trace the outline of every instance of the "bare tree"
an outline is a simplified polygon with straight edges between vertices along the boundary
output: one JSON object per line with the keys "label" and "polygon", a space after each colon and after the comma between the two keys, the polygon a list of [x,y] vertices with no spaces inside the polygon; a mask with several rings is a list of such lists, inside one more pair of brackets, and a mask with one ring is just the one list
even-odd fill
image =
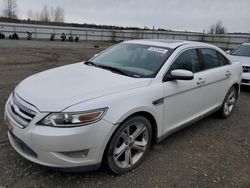
{"label": "bare tree", "polygon": [[27,19],[30,20],[38,20],[44,22],[48,22],[52,21],[62,23],[64,22],[65,13],[63,8],[59,6],[56,7],[56,10],[54,7],[50,7],[50,9],[46,6],[45,5],[41,11],[36,11],[35,13],[31,10],[28,11],[27,15]]}
{"label": "bare tree", "polygon": [[63,23],[64,22],[64,18],[65,14],[64,13],[64,9],[61,7],[57,6],[57,8],[55,10],[54,16],[54,20],[52,21],[57,22]]}
{"label": "bare tree", "polygon": [[40,16],[39,20],[45,22],[50,22],[50,16],[47,6],[44,6],[41,12],[39,18]]}
{"label": "bare tree", "polygon": [[54,21],[55,10],[54,7],[50,7],[50,15],[51,21]]}
{"label": "bare tree", "polygon": [[35,17],[32,10],[30,10],[32,9],[28,10],[27,14],[28,18],[27,16],[28,20],[34,20],[35,18]]}
{"label": "bare tree", "polygon": [[35,19],[36,21],[40,20],[39,16],[39,12],[37,10],[35,14]]}
{"label": "bare tree", "polygon": [[218,21],[218,22],[210,27],[209,33],[212,34],[225,34],[227,32],[225,27],[224,27],[222,22],[220,21]]}
{"label": "bare tree", "polygon": [[17,5],[16,0],[3,0],[4,4],[3,14],[4,16],[9,18],[12,19],[16,19],[17,17]]}

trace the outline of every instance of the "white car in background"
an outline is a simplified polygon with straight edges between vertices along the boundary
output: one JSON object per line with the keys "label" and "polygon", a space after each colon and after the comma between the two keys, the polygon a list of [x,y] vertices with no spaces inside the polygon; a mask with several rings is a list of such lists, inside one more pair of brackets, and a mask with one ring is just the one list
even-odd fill
{"label": "white car in background", "polygon": [[243,43],[243,44],[239,46],[239,47],[235,49],[228,53],[232,56],[232,59],[241,63],[243,68],[242,80],[241,84],[250,86],[250,43]]}
{"label": "white car in background", "polygon": [[18,153],[29,160],[42,165],[57,168],[82,170],[97,169],[104,160],[113,172],[119,174],[132,170],[142,162],[152,143],[160,142],[170,134],[212,113],[218,111],[222,117],[226,118],[231,114],[240,90],[242,68],[240,63],[233,63],[222,50],[215,46],[198,42],[163,40],[134,40],[121,43],[104,51],[90,60],[53,69],[33,75],[20,83],[9,97],[5,109],[5,121],[8,128],[8,136],[11,144]]}

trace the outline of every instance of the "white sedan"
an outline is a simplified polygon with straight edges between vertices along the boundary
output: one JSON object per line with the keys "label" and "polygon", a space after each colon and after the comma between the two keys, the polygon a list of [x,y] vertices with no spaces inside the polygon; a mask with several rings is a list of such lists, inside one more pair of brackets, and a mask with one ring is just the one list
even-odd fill
{"label": "white sedan", "polygon": [[232,59],[241,63],[242,64],[243,72],[242,76],[242,80],[241,84],[244,85],[250,86],[250,43],[244,43],[238,47],[230,52],[229,54],[231,55]]}
{"label": "white sedan", "polygon": [[27,78],[18,85],[8,99],[5,109],[5,122],[8,128],[8,136],[11,144],[18,153],[29,160],[42,165],[67,170],[84,170],[97,169],[104,160],[113,172],[119,174],[132,170],[142,162],[152,143],[158,143],[170,134],[214,112],[218,111],[223,118],[229,117],[234,107],[239,94],[242,70],[241,63],[233,63],[221,49],[212,45],[201,43],[185,41],[159,40],[134,40],[121,43],[104,51],[88,61],[69,65],[42,72]]}

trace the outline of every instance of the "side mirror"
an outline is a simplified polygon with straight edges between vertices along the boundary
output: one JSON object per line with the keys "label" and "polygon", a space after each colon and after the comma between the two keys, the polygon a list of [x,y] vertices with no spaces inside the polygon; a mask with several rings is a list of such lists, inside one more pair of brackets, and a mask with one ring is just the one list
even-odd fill
{"label": "side mirror", "polygon": [[187,70],[181,69],[178,69],[171,71],[171,73],[166,75],[163,80],[164,81],[180,80],[193,80],[194,76],[193,72]]}
{"label": "side mirror", "polygon": [[226,53],[229,54],[230,54],[231,50],[227,50]]}

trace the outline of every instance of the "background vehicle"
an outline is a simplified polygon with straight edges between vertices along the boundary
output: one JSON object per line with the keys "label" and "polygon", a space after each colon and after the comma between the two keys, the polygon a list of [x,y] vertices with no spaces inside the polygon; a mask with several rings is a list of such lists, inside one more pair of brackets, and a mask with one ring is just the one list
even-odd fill
{"label": "background vehicle", "polygon": [[0,35],[0,39],[4,39],[5,37],[4,33],[1,32]]}
{"label": "background vehicle", "polygon": [[28,30],[27,35],[26,39],[28,40],[31,40],[32,38],[32,32],[29,32]]}
{"label": "background vehicle", "polygon": [[55,33],[51,33],[50,41],[54,41],[55,37]]}
{"label": "background vehicle", "polygon": [[86,62],[82,62],[53,69],[37,74],[26,79],[17,86],[7,101],[5,109],[5,119],[8,130],[9,140],[16,151],[29,160],[42,165],[64,169],[82,167],[89,169],[97,169],[104,159],[113,172],[119,174],[127,172],[138,166],[144,159],[152,143],[159,142],[172,133],[214,112],[218,111],[223,118],[227,118],[232,112],[238,97],[242,70],[240,63],[230,61],[222,50],[212,45],[185,41],[159,40],[135,40],[121,43],[103,52]]}
{"label": "background vehicle", "polygon": [[243,43],[243,44],[239,46],[239,47],[235,49],[228,53],[231,55],[232,59],[241,63],[243,68],[242,80],[241,84],[250,86],[250,43]]}
{"label": "background vehicle", "polygon": [[74,40],[73,36],[74,35],[70,34],[68,40],[71,42],[75,41]]}
{"label": "background vehicle", "polygon": [[16,39],[14,40],[19,40],[19,37],[17,33],[13,33],[15,34],[9,36],[9,39],[13,40]]}
{"label": "background vehicle", "polygon": [[62,33],[61,38],[62,41],[65,41],[66,39],[66,34],[64,33]]}
{"label": "background vehicle", "polygon": [[78,42],[80,37],[77,35],[75,37],[75,42]]}

